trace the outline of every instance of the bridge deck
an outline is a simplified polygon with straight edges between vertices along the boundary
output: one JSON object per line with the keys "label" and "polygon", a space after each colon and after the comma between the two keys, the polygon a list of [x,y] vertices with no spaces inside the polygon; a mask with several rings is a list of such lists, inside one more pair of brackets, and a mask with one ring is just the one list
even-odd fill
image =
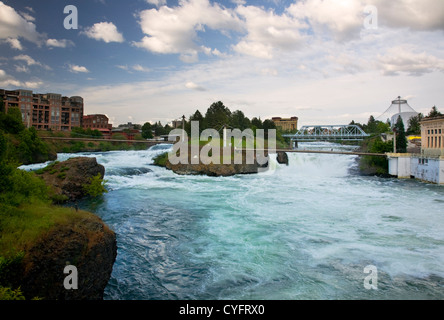
{"label": "bridge deck", "polygon": [[294,134],[284,134],[283,137],[288,137],[295,141],[314,141],[349,140],[362,140],[370,136],[356,125],[312,125],[310,126],[304,126]]}

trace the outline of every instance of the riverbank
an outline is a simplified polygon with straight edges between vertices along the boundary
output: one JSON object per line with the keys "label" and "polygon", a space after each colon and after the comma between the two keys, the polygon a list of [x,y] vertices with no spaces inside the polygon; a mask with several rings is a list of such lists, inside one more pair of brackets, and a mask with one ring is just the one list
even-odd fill
{"label": "riverbank", "polygon": [[[81,159],[77,159],[53,164],[39,172],[41,177],[34,173],[15,168],[19,159],[14,153],[16,149],[26,151],[24,147],[29,145],[26,137],[30,135],[36,143],[40,142],[37,136],[32,136],[36,132],[31,128],[14,135],[0,134],[0,213],[0,299],[12,300],[31,299],[35,298],[48,300],[69,299],[101,299],[110,276],[117,252],[116,235],[99,217],[92,213],[52,204],[72,199],[79,199],[87,194],[95,192],[97,188],[102,187],[101,179],[96,183],[94,179],[98,165],[91,162],[96,159],[86,158],[80,166]],[[67,290],[64,286],[64,268],[67,264],[75,266],[81,276],[78,279],[79,290]],[[43,154],[47,150],[44,143],[37,150]],[[59,194],[57,184],[61,183],[63,193]],[[101,173],[103,178],[104,172],[103,165]],[[31,151],[30,155],[37,154]]]}

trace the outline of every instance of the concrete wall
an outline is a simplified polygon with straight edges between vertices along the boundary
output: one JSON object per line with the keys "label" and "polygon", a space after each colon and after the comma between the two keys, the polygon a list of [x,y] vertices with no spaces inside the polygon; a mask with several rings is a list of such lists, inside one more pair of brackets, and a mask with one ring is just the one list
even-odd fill
{"label": "concrete wall", "polygon": [[415,154],[416,155],[408,154],[399,154],[391,153],[388,154],[389,168],[389,174],[401,178],[410,178],[412,177],[427,182],[439,184],[444,184],[444,157],[425,157]]}

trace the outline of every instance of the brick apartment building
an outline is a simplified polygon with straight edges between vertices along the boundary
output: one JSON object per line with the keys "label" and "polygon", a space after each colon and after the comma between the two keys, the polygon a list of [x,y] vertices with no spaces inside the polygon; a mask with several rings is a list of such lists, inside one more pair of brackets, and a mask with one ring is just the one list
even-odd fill
{"label": "brick apartment building", "polygon": [[65,97],[60,94],[54,93],[50,93],[42,94],[34,93],[30,90],[25,90],[21,89],[11,90],[0,89],[0,96],[3,100],[6,112],[11,108],[15,107],[20,109],[23,121],[26,127],[34,127],[39,130],[69,131],[74,127],[81,127],[82,123],[84,106],[83,98],[78,96],[69,97]]}
{"label": "brick apartment building", "polygon": [[112,126],[112,124],[109,124],[109,119],[106,115],[102,114],[93,114],[91,115],[84,115],[83,118],[83,122],[82,127],[85,129],[97,130],[101,132],[105,137],[107,137],[111,136]]}

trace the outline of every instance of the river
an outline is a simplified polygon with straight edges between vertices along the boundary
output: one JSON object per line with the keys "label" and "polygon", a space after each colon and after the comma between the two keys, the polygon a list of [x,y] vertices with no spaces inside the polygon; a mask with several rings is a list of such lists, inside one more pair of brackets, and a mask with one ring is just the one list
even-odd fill
{"label": "river", "polygon": [[[281,165],[271,158],[269,171],[257,174],[227,177],[181,176],[152,164],[153,157],[171,147],[166,145],[159,145],[143,151],[117,151],[101,153],[59,154],[59,161],[75,156],[93,156],[105,167],[108,192],[101,199],[83,201],[79,204],[82,209],[90,210],[102,218],[117,233],[118,253],[111,278],[105,292],[105,299],[139,300],[144,299],[431,299],[444,299],[444,187],[412,180],[404,180],[359,176],[357,168],[356,156],[317,154],[289,154],[289,166]],[[300,144],[300,148],[347,150],[353,148],[327,143]]]}

